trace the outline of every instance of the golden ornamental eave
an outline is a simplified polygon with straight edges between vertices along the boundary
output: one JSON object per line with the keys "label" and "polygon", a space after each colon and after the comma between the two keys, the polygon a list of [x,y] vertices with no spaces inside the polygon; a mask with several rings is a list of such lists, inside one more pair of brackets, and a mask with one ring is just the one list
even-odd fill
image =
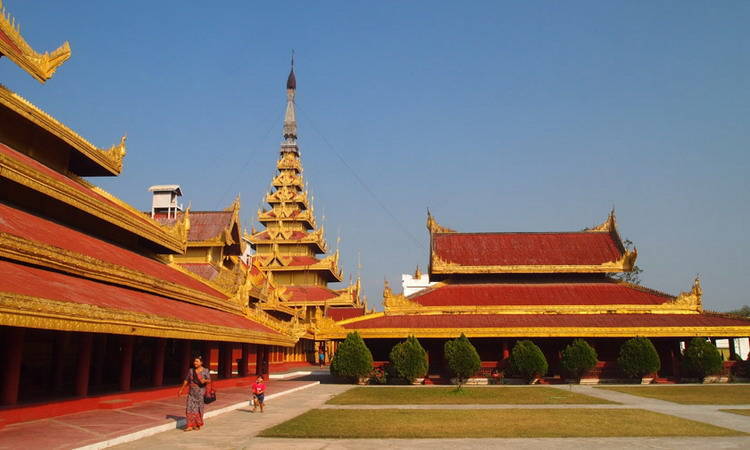
{"label": "golden ornamental eave", "polygon": [[4,86],[0,84],[0,104],[53,135],[93,162],[98,166],[104,169],[112,175],[119,175],[122,169],[123,160],[126,153],[126,136],[122,137],[118,143],[107,149],[98,148],[77,133],[31,103],[19,95],[12,92]]}
{"label": "golden ornamental eave", "polygon": [[293,347],[298,340],[290,336],[245,329],[240,329],[173,318],[84,304],[66,302],[5,292],[0,292],[0,325],[18,327],[66,331],[103,333],[182,339],[253,343]]}
{"label": "golden ornamental eave", "polygon": [[439,225],[435,218],[432,215],[428,209],[427,216],[427,221],[426,226],[430,233],[454,233],[455,230]]}
{"label": "golden ornamental eave", "polygon": [[331,330],[325,334],[315,335],[319,339],[344,339],[349,332],[357,331],[365,339],[388,338],[405,338],[411,335],[421,338],[456,338],[462,333],[471,338],[510,338],[561,337],[572,338],[576,337],[599,338],[619,337],[623,338],[636,337],[730,337],[747,336],[750,332],[750,326],[723,326],[719,327],[703,326],[681,327],[560,327],[556,328],[544,327],[449,328],[369,328],[343,327],[344,321],[336,323],[345,331]]}
{"label": "golden ornamental eave", "polygon": [[627,251],[617,260],[611,261],[596,265],[490,265],[476,266],[464,265],[446,260],[431,252],[430,270],[432,274],[502,274],[525,273],[615,273],[632,271],[637,257],[637,250]]}
{"label": "golden ornamental eave", "polygon": [[85,255],[63,249],[40,242],[27,240],[7,233],[0,232],[0,257],[15,261],[39,266],[80,277],[132,288],[197,305],[234,313],[240,313],[240,308],[231,305],[224,299],[125,267],[110,263]]}
{"label": "golden ornamental eave", "polygon": [[698,314],[702,311],[696,307],[672,300],[662,304],[652,305],[613,304],[591,305],[462,305],[440,306],[425,306],[401,296],[394,296],[387,301],[384,299],[385,312],[389,315],[430,315],[453,314],[515,314],[519,315],[596,314]]}
{"label": "golden ornamental eave", "polygon": [[[87,195],[65,183],[43,174],[36,170],[14,159],[0,154],[0,178],[5,178],[48,196],[101,219],[169,250],[180,253],[184,251],[185,242],[163,230],[159,224],[141,213],[129,208],[121,209],[91,195]],[[74,181],[79,182],[74,178],[70,178]]]}
{"label": "golden ornamental eave", "polygon": [[55,72],[71,55],[70,45],[67,41],[54,51],[43,53],[36,52],[26,41],[20,33],[20,27],[6,10],[0,0],[0,54],[4,55],[36,79],[43,83],[52,77]]}

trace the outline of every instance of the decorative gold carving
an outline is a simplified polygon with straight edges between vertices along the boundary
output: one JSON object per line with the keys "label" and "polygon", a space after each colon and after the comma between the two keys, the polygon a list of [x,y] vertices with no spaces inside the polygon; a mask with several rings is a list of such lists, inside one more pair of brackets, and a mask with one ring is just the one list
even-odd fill
{"label": "decorative gold carving", "polygon": [[383,305],[386,312],[390,312],[394,310],[407,309],[419,309],[423,306],[408,299],[402,294],[394,294],[387,280],[384,281],[383,300]]}
{"label": "decorative gold carving", "polygon": [[490,274],[513,273],[613,273],[618,272],[631,271],[635,263],[637,256],[637,250],[627,251],[617,260],[607,262],[597,265],[500,265],[474,266],[464,265],[448,261],[431,252],[431,272],[437,274]]}
{"label": "decorative gold carving", "polygon": [[0,34],[7,36],[7,40],[0,37],[0,54],[4,55],[32,76],[42,83],[51,78],[59,66],[72,56],[70,46],[67,41],[54,51],[41,54],[35,51],[26,41],[20,33],[20,27],[6,10],[0,0]]}
{"label": "decorative gold carving", "polygon": [[683,306],[699,312],[703,310],[702,305],[702,298],[703,292],[700,281],[700,277],[696,276],[692,287],[689,292],[682,292],[677,296],[673,302],[673,304]]}
{"label": "decorative gold carving", "polygon": [[102,307],[93,305],[74,303],[0,292],[0,325],[54,330],[105,333],[171,338],[256,343],[291,347],[298,340],[285,334],[277,334],[245,329],[240,329],[199,322],[187,321],[175,318]]}
{"label": "decorative gold carving", "polygon": [[185,243],[164,231],[159,224],[141,213],[136,213],[127,208],[118,208],[98,198],[94,195],[88,195],[80,190],[36,170],[13,158],[0,154],[0,176],[9,179],[38,192],[42,193],[87,213],[91,214],[112,224],[168,249],[179,253],[183,252]]}
{"label": "decorative gold carving", "polygon": [[119,143],[107,149],[98,148],[69,128],[19,95],[12,92],[4,86],[0,85],[0,103],[26,119],[60,139],[101,167],[105,169],[112,175],[118,175],[122,168],[123,159],[126,153],[126,136],[122,137]]}
{"label": "decorative gold carving", "polygon": [[432,233],[454,233],[455,230],[439,225],[435,219],[431,214],[428,209],[427,216],[427,229]]}
{"label": "decorative gold carving", "polygon": [[610,213],[606,220],[599,225],[589,228],[584,229],[584,231],[593,232],[611,232],[616,231],[616,219],[614,207]]}

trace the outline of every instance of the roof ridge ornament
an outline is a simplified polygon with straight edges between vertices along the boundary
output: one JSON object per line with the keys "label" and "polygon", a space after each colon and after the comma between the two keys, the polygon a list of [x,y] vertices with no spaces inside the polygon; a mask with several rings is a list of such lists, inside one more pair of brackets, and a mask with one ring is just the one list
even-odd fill
{"label": "roof ridge ornament", "polygon": [[600,224],[596,226],[589,228],[585,228],[584,231],[593,232],[609,232],[616,231],[616,217],[615,210],[614,206],[613,206],[606,220]]}
{"label": "roof ridge ornament", "polygon": [[430,233],[455,233],[456,231],[452,229],[439,225],[436,220],[431,214],[431,213],[428,207],[427,214],[427,222],[426,226]]}
{"label": "roof ridge ornament", "polygon": [[52,52],[38,53],[28,44],[21,34],[20,25],[16,23],[14,18],[8,13],[0,0],[0,37],[6,37],[0,39],[0,54],[4,55],[37,80],[43,83],[52,77],[55,72],[71,55],[71,50],[69,42],[65,42],[58,48]]}
{"label": "roof ridge ornament", "polygon": [[681,292],[673,301],[674,304],[684,306],[700,312],[703,310],[702,305],[702,301],[703,291],[700,280],[700,276],[696,274],[691,290],[687,292]]}

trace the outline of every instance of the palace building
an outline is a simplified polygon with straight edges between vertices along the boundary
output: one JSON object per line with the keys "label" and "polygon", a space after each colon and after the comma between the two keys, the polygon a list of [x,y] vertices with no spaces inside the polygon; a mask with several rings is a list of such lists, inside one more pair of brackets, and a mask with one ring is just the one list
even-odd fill
{"label": "palace building", "polygon": [[[50,413],[49,403],[66,401],[68,411],[96,406],[96,401],[126,403],[132,400],[131,391],[148,388],[152,395],[159,395],[159,387],[180,383],[194,356],[200,354],[221,380],[268,372],[272,360],[291,355],[301,336],[307,333],[298,321],[270,314],[257,304],[268,299],[269,290],[262,276],[239,260],[243,245],[238,224],[239,201],[222,213],[180,211],[143,213],[90,183],[83,177],[116,176],[121,172],[126,151],[125,137],[109,148],[99,148],[10,89],[0,85],[0,297],[0,331],[4,368],[0,394],[1,418],[8,423]],[[25,40],[4,9],[0,15],[0,54],[44,84],[72,54],[68,43],[50,53],[38,53]]]}
{"label": "palace building", "polygon": [[661,377],[679,377],[681,346],[694,337],[729,338],[732,351],[734,338],[750,336],[750,320],[703,311],[701,282],[696,278],[691,290],[675,296],[614,279],[611,275],[632,271],[638,252],[627,250],[619,236],[614,212],[598,227],[575,232],[523,233],[461,233],[439,225],[428,212],[427,226],[430,233],[429,280],[438,283],[410,295],[394,294],[386,283],[383,301],[384,311],[347,318],[328,325],[323,335],[331,339],[341,339],[354,330],[359,332],[371,350],[376,361],[387,361],[390,348],[410,335],[418,337],[429,354],[430,374],[443,375],[447,372],[443,354],[444,342],[464,333],[478,349],[485,372],[506,367],[510,351],[517,340],[530,339],[542,349],[550,365],[549,376],[560,376],[560,352],[575,338],[584,338],[597,350],[600,362],[596,376],[618,378],[616,362],[621,344],[631,337],[642,336],[652,340],[662,360]]}

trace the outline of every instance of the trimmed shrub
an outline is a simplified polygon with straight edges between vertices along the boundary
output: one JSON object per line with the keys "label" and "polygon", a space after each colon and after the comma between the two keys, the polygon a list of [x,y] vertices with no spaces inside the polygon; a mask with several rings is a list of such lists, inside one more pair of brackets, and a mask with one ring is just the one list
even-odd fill
{"label": "trimmed shrub", "polygon": [[529,340],[521,340],[516,343],[511,352],[510,363],[514,373],[516,373],[531,381],[535,378],[545,375],[548,369],[548,364],[544,355],[539,347]]}
{"label": "trimmed shrub", "polygon": [[561,364],[562,368],[579,381],[583,373],[595,367],[598,359],[595,349],[588,344],[584,339],[575,339],[572,343],[565,348],[562,353]]}
{"label": "trimmed shrub", "polygon": [[373,359],[370,351],[357,331],[348,334],[346,338],[340,345],[331,362],[331,375],[356,379],[370,375],[373,368]]}
{"label": "trimmed shrub", "polygon": [[458,339],[447,341],[444,346],[444,351],[448,366],[452,374],[458,379],[459,387],[470,377],[476,374],[479,370],[481,366],[481,360],[475,348],[466,337],[463,332]]}
{"label": "trimmed shrub", "polygon": [[411,382],[418,378],[424,377],[428,371],[427,354],[425,350],[414,336],[409,336],[407,340],[394,346],[390,353],[389,357],[390,361],[399,377],[403,378]]}
{"label": "trimmed shrub", "polygon": [[707,376],[720,373],[722,368],[722,356],[716,347],[711,343],[702,338],[695,337],[691,340],[684,353],[683,368],[688,375],[703,378]]}
{"label": "trimmed shrub", "polygon": [[617,360],[619,368],[629,377],[634,378],[642,378],[643,376],[657,372],[660,368],[660,359],[654,346],[648,338],[641,337],[637,337],[629,340],[624,343],[620,350],[620,355]]}

